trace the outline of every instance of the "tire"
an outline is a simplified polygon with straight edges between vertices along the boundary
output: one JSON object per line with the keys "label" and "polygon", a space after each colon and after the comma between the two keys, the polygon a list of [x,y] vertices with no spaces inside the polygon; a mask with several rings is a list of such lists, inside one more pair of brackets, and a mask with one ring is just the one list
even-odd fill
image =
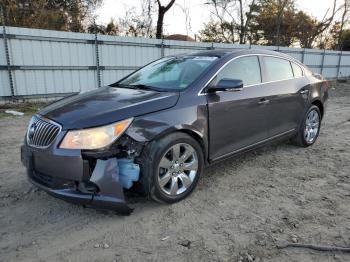
{"label": "tire", "polygon": [[[293,141],[297,146],[306,147],[313,145],[317,139],[320,131],[321,125],[321,121],[322,119],[320,109],[315,105],[311,105],[305,114],[299,128],[298,133],[294,140]],[[316,122],[318,122],[317,129],[317,131],[314,127],[312,134],[313,132],[312,138],[311,136],[307,136],[307,130],[311,130],[311,124],[316,127]],[[315,121],[311,121],[313,118],[314,120],[313,115],[316,119]]]}
{"label": "tire", "polygon": [[[147,145],[143,153],[141,167],[141,182],[147,194],[154,200],[159,202],[172,203],[180,201],[190,195],[196,186],[204,168],[204,157],[203,150],[197,141],[190,136],[184,133],[176,132],[154,141]],[[186,158],[191,151],[193,148],[193,153],[185,160],[172,157],[178,152],[182,158]],[[195,169],[196,166],[195,161],[197,161],[197,168],[195,174],[193,170],[184,170],[190,168]],[[168,183],[164,184],[168,177],[169,179]]]}

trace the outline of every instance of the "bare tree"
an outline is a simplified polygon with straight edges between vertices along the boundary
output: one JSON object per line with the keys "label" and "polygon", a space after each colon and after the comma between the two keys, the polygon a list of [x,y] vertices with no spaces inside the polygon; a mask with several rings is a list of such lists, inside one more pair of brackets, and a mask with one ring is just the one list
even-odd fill
{"label": "bare tree", "polygon": [[337,0],[334,0],[332,9],[331,14],[328,18],[327,16],[330,9],[327,10],[323,18],[313,29],[310,33],[311,35],[309,39],[309,43],[306,44],[306,47],[311,47],[314,40],[329,28],[332,24],[335,16],[338,12],[340,9],[341,8],[337,8]]}
{"label": "bare tree", "polygon": [[240,1],[240,10],[241,20],[240,18],[241,23],[240,40],[240,44],[245,44],[247,39],[247,34],[250,23],[252,19],[252,15],[255,7],[256,0],[251,0],[251,1],[248,5],[248,10],[246,13],[246,18],[244,22],[244,17],[243,15],[244,11],[243,10],[244,8],[242,4],[242,0],[238,0]]}
{"label": "bare tree", "polygon": [[350,11],[350,0],[344,0],[344,4],[341,6],[342,10],[342,14],[341,18],[339,34],[337,44],[337,48],[340,49],[342,48],[343,36],[344,26],[346,26],[346,22],[350,21],[346,18],[348,18],[348,14]]}
{"label": "bare tree", "polygon": [[[236,35],[238,35],[240,44],[246,43],[247,37],[247,32],[251,21],[253,9],[257,0],[242,1],[244,0],[209,0],[206,4],[210,5],[213,9],[212,13],[219,22],[220,28],[221,26],[222,35],[224,35],[228,28],[231,28],[231,36],[228,37],[234,40]],[[236,20],[239,19],[239,22]]]}
{"label": "bare tree", "polygon": [[120,18],[119,17],[119,21],[120,31],[122,35],[137,37],[154,37],[155,33],[154,26],[153,28],[152,20],[151,16],[146,14],[145,10],[141,10],[140,14],[135,7],[126,10],[125,13],[124,17]]}
{"label": "bare tree", "polygon": [[190,11],[188,6],[186,6],[185,0],[184,0],[183,5],[177,4],[175,5],[181,9],[185,16],[185,23],[186,31],[186,35],[189,35],[189,31],[191,30],[191,22]]}
{"label": "bare tree", "polygon": [[166,12],[172,7],[175,2],[175,0],[171,0],[167,5],[163,6],[160,1],[161,0],[157,0],[158,6],[158,18],[157,23],[156,38],[158,39],[162,38],[163,34],[163,30],[164,18]]}

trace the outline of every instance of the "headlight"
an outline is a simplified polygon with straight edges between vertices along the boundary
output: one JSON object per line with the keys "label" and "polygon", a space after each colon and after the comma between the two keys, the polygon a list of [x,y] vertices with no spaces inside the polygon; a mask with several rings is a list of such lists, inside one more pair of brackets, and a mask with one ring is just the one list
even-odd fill
{"label": "headlight", "polygon": [[65,149],[96,149],[105,147],[113,143],[116,139],[120,137],[129,126],[134,118],[124,120],[109,125],[93,128],[84,129],[80,130],[74,130],[68,131],[60,145],[60,148]]}

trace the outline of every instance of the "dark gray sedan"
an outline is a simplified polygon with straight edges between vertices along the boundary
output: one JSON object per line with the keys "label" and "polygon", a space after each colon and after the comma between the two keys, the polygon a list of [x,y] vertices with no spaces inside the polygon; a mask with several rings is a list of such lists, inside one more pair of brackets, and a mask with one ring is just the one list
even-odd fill
{"label": "dark gray sedan", "polygon": [[313,74],[306,66],[289,56],[274,51],[251,50],[209,51],[162,58],[149,64],[112,85],[90,92],[69,97],[49,105],[32,117],[21,152],[22,161],[27,168],[29,180],[38,187],[59,198],[87,206],[111,209],[127,213],[132,210],[126,205],[124,193],[131,191],[140,193],[162,202],[172,203],[184,199],[194,190],[205,166],[280,139],[293,139],[296,145],[306,147],[314,144],[319,134],[328,95],[328,83],[322,76]]}

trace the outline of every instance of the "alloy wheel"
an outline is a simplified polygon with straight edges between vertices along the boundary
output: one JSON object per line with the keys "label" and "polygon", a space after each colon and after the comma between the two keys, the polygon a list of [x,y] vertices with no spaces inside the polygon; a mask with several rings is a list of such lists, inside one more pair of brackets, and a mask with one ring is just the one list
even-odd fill
{"label": "alloy wheel", "polygon": [[196,152],[194,148],[190,145],[186,143],[179,143],[170,147],[163,156],[160,161],[158,167],[158,181],[160,189],[167,195],[176,196],[181,194],[188,190],[192,184],[197,174],[198,168],[198,157]]}
{"label": "alloy wheel", "polygon": [[316,138],[317,137],[320,125],[320,117],[317,111],[315,110],[311,110],[308,114],[306,120],[304,134],[305,141],[308,143],[313,143]]}

